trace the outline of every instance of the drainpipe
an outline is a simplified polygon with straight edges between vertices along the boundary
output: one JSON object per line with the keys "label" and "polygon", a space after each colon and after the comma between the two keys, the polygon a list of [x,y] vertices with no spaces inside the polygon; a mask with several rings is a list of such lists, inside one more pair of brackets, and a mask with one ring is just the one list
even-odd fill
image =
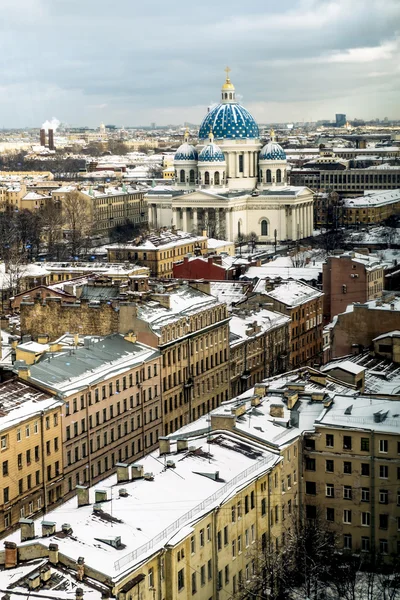
{"label": "drainpipe", "polygon": [[375,564],[376,550],[375,546],[376,542],[375,517],[376,506],[375,491],[375,432],[371,430],[371,444],[372,448],[371,455],[371,536],[372,558],[373,568]]}
{"label": "drainpipe", "polygon": [[42,458],[41,462],[42,472],[42,477],[44,497],[44,516],[47,512],[47,498],[46,475],[45,464],[44,441],[44,411],[41,411],[41,450]]}

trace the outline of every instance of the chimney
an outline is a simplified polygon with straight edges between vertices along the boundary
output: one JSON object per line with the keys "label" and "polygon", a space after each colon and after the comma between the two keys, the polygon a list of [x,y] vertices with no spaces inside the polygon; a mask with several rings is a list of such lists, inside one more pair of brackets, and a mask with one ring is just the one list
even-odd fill
{"label": "chimney", "polygon": [[55,149],[54,142],[54,131],[53,129],[49,129],[48,132],[48,144],[49,150],[53,150]]}
{"label": "chimney", "polygon": [[47,521],[42,521],[41,525],[42,527],[42,537],[47,537],[53,535],[56,531],[56,524],[55,522]]}
{"label": "chimney", "polygon": [[271,404],[270,407],[270,416],[278,418],[283,418],[284,416],[284,408],[282,404]]}
{"label": "chimney", "polygon": [[77,577],[78,581],[82,581],[84,576],[84,569],[85,561],[83,557],[79,557],[77,561]]}
{"label": "chimney", "polygon": [[78,507],[86,506],[89,505],[89,488],[86,486],[77,485],[76,487],[78,503]]}
{"label": "chimney", "polygon": [[5,551],[5,568],[14,568],[18,563],[17,547],[16,543],[6,541],[5,543],[4,541]]}
{"label": "chimney", "polygon": [[104,490],[95,490],[95,503],[99,503],[107,501],[107,492]]}
{"label": "chimney", "polygon": [[177,442],[177,451],[180,452],[184,451],[188,449],[188,440],[186,439],[178,439]]}
{"label": "chimney", "polygon": [[40,586],[41,581],[40,572],[37,571],[28,577],[28,586],[30,590],[33,590],[39,588]]}
{"label": "chimney", "polygon": [[20,518],[19,523],[21,526],[21,542],[34,539],[35,535],[34,521],[30,519],[21,519]]}
{"label": "chimney", "polygon": [[26,365],[22,366],[21,365],[18,369],[18,376],[20,379],[27,380],[30,378],[30,370],[28,366]]}
{"label": "chimney", "polygon": [[49,565],[46,565],[40,569],[40,577],[42,582],[46,582],[50,580],[51,576],[51,569]]}
{"label": "chimney", "polygon": [[59,549],[58,544],[54,543],[51,543],[49,546],[49,562],[53,564],[57,564],[59,559],[58,555],[58,551]]}
{"label": "chimney", "polygon": [[143,465],[135,463],[137,464],[131,464],[131,480],[134,480],[139,479],[144,477],[144,470]]}
{"label": "chimney", "polygon": [[129,475],[129,465],[125,463],[116,463],[117,471],[117,482],[120,483],[126,482],[130,480]]}
{"label": "chimney", "polygon": [[159,448],[160,456],[166,454],[170,453],[170,439],[165,437],[159,437]]}
{"label": "chimney", "polygon": [[83,589],[78,587],[75,591],[75,600],[83,600],[84,596]]}
{"label": "chimney", "polygon": [[40,145],[44,147],[46,144],[46,134],[45,129],[40,129]]}

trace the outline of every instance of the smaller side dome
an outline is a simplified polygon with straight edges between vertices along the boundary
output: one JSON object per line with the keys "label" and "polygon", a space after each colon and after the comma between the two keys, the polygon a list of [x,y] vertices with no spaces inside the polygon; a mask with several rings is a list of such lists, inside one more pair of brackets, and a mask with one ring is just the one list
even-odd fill
{"label": "smaller side dome", "polygon": [[209,144],[203,148],[199,155],[199,162],[225,162],[225,157],[220,147],[214,143],[214,137],[211,131],[209,137]]}
{"label": "smaller side dome", "polygon": [[282,147],[275,141],[275,134],[273,130],[271,130],[271,139],[262,149],[259,156],[260,160],[286,160],[286,154]]}
{"label": "smaller side dome", "polygon": [[177,150],[174,157],[174,161],[198,161],[198,154],[196,150],[192,145],[185,141]]}

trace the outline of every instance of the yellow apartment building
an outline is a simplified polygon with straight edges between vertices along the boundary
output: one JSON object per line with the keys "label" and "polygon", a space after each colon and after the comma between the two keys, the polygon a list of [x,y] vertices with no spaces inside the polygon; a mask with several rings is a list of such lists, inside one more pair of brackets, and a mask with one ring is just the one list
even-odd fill
{"label": "yellow apartment building", "polygon": [[352,399],[347,396],[336,395],[333,403],[315,424],[315,433],[306,436],[304,440],[304,500],[307,516],[312,519],[317,509],[321,512],[321,516],[338,534],[340,547],[348,551],[369,553],[374,549],[382,555],[398,554],[400,550],[400,488],[399,484],[400,470],[400,421],[398,417],[400,401],[362,396]]}
{"label": "yellow apartment building", "polygon": [[161,355],[162,374],[161,387],[164,435],[169,434],[214,409],[229,397],[229,319],[226,305],[217,301],[215,298],[188,285],[171,284],[162,291],[152,294],[151,298],[138,303],[137,314],[132,326],[139,341],[158,349]]}
{"label": "yellow apartment building", "polygon": [[109,262],[128,262],[135,261],[149,268],[151,277],[159,278],[173,278],[173,264],[181,260],[183,256],[189,254],[201,256],[207,252],[207,236],[200,236],[180,231],[165,231],[158,234],[152,234],[131,243],[123,244],[114,244],[107,247],[108,257]]}
{"label": "yellow apartment building", "polygon": [[86,337],[83,347],[62,347],[56,348],[54,344],[40,356],[36,356],[36,362],[24,367],[26,378],[33,384],[62,398],[62,446],[64,466],[63,495],[72,495],[77,485],[93,485],[113,472],[117,463],[135,460],[154,449],[162,432],[160,359],[158,350],[138,343],[134,336],[116,334],[105,337]]}
{"label": "yellow apartment building", "polygon": [[49,394],[21,380],[10,380],[0,385],[0,401],[1,405],[0,430],[1,477],[0,482],[0,535],[12,529],[22,519],[48,512],[62,497],[62,480],[63,474],[61,402]]}

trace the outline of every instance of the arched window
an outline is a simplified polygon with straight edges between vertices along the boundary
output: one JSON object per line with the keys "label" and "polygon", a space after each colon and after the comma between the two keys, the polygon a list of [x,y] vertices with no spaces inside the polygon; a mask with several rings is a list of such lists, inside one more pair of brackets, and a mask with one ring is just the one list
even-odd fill
{"label": "arched window", "polygon": [[264,219],[261,222],[261,236],[267,236],[268,234],[268,221]]}
{"label": "arched window", "polygon": [[205,181],[205,185],[209,185],[210,183],[210,175],[208,171],[206,173],[205,171],[204,177]]}
{"label": "arched window", "polygon": [[182,168],[180,171],[180,182],[183,183],[185,182],[185,172]]}
{"label": "arched window", "polygon": [[229,94],[225,93],[225,99],[228,99],[228,95]]}
{"label": "arched window", "polygon": [[214,181],[215,185],[219,185],[220,183],[220,176],[219,172],[216,172],[214,176]]}
{"label": "arched window", "polygon": [[232,93],[229,94],[229,99],[232,99]]}
{"label": "arched window", "polygon": [[276,181],[277,183],[281,183],[282,181],[282,174],[281,169],[277,169],[276,174]]}
{"label": "arched window", "polygon": [[190,170],[190,175],[189,179],[191,183],[194,183],[195,181],[195,172],[192,168],[192,170]]}
{"label": "arched window", "polygon": [[272,177],[271,170],[269,169],[267,169],[266,174],[266,181],[267,183],[271,183],[272,181]]}

